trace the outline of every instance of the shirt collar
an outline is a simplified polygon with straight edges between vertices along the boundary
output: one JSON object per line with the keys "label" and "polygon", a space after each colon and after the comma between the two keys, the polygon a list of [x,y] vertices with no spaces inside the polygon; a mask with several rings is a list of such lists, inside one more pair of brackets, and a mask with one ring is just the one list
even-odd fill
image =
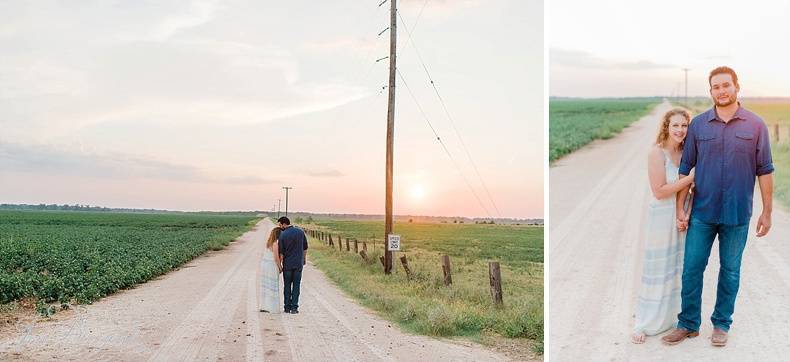
{"label": "shirt collar", "polygon": [[[745,110],[741,105],[740,101],[738,101],[738,107],[734,115],[732,120],[739,119],[744,120],[742,119],[746,119],[745,116]],[[715,120],[719,120],[716,110],[715,105],[707,112],[707,117],[708,122],[714,121]]]}

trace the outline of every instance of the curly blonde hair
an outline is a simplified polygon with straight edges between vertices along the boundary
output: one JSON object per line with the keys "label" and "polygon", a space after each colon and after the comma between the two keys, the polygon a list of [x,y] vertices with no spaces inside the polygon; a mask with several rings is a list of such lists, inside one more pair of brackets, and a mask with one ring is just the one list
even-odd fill
{"label": "curly blonde hair", "polygon": [[[689,112],[687,110],[679,108],[674,108],[665,113],[659,126],[658,133],[656,139],[655,144],[663,147],[666,141],[669,137],[669,126],[671,117],[676,115],[680,115],[684,117],[690,126],[691,121],[691,117]],[[680,143],[679,148],[683,148],[685,139],[684,141]]]}

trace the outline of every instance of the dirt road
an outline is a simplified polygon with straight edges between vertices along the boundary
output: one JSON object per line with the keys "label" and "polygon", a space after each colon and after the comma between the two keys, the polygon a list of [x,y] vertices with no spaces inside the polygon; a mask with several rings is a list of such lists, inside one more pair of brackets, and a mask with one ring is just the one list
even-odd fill
{"label": "dirt road", "polygon": [[[714,245],[704,280],[701,336],[671,347],[662,345],[658,337],[649,337],[645,345],[633,345],[629,340],[640,277],[642,249],[640,238],[647,204],[650,198],[646,167],[647,151],[655,134],[660,116],[671,107],[668,103],[662,103],[649,115],[641,119],[618,136],[606,141],[598,141],[556,162],[550,169],[550,215],[549,240],[550,265],[549,356],[551,361],[611,360],[676,360],[680,361],[723,360],[731,361],[758,360],[772,361],[787,360],[790,349],[790,277],[790,216],[775,205],[772,231],[765,237],[756,239],[753,218],[741,271],[741,284],[728,346],[721,348],[711,347],[709,339],[712,329],[709,320],[713,308],[718,270],[718,246]],[[758,191],[755,195],[755,216],[762,210]]]}
{"label": "dirt road", "polygon": [[120,292],[87,306],[78,306],[74,310],[58,313],[52,321],[33,320],[22,323],[0,337],[0,360],[23,360],[190,361],[194,360],[209,361],[369,361],[382,360],[493,361],[507,358],[471,343],[460,343],[404,334],[389,322],[381,320],[343,295],[322,273],[308,264],[303,275],[299,314],[267,314],[258,311],[259,263],[268,231],[273,227],[271,221],[264,220],[224,250],[205,254],[176,271],[132,289]]}

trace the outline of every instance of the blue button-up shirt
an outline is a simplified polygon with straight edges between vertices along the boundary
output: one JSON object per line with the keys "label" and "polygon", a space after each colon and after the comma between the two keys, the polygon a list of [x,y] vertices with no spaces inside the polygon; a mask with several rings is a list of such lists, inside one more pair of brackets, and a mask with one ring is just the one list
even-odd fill
{"label": "blue button-up shirt", "polygon": [[726,123],[719,118],[714,107],[694,118],[689,126],[679,169],[679,174],[688,175],[696,166],[694,202],[691,213],[701,221],[714,224],[739,225],[748,223],[751,216],[755,180],[757,176],[768,174],[774,171],[769,141],[768,129],[760,117],[742,107],[738,108],[733,119]]}
{"label": "blue button-up shirt", "polygon": [[287,270],[302,269],[304,262],[304,251],[308,249],[308,242],[303,230],[293,226],[287,226],[282,232],[278,239],[279,254],[281,254],[283,258],[283,270]]}

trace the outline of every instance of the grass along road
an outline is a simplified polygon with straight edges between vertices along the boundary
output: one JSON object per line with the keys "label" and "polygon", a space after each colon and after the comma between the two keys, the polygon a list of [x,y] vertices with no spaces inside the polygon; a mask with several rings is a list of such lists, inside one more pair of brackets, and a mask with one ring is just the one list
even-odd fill
{"label": "grass along road", "polygon": [[[383,230],[383,222],[319,221],[308,227],[333,233],[336,247],[331,248],[316,239],[311,239],[310,260],[342,289],[366,306],[375,310],[385,318],[396,322],[405,329],[416,333],[434,336],[463,336],[482,343],[508,346],[503,348],[522,354],[534,351],[542,354],[543,328],[543,266],[542,261],[543,227],[485,225],[415,224],[397,223],[394,231],[402,236],[402,252],[395,253],[394,275],[385,276],[378,258],[382,253],[382,245],[372,246],[373,236]],[[502,266],[502,285],[505,307],[495,308],[489,290],[488,261],[498,260]],[[337,234],[367,242],[371,261],[366,263],[355,252],[352,244],[350,253],[337,247]],[[440,256],[446,252],[451,258],[453,284],[449,287],[444,286]],[[406,254],[413,275],[412,280],[408,280],[398,258]],[[381,244],[383,238],[378,238],[377,243]]]}

